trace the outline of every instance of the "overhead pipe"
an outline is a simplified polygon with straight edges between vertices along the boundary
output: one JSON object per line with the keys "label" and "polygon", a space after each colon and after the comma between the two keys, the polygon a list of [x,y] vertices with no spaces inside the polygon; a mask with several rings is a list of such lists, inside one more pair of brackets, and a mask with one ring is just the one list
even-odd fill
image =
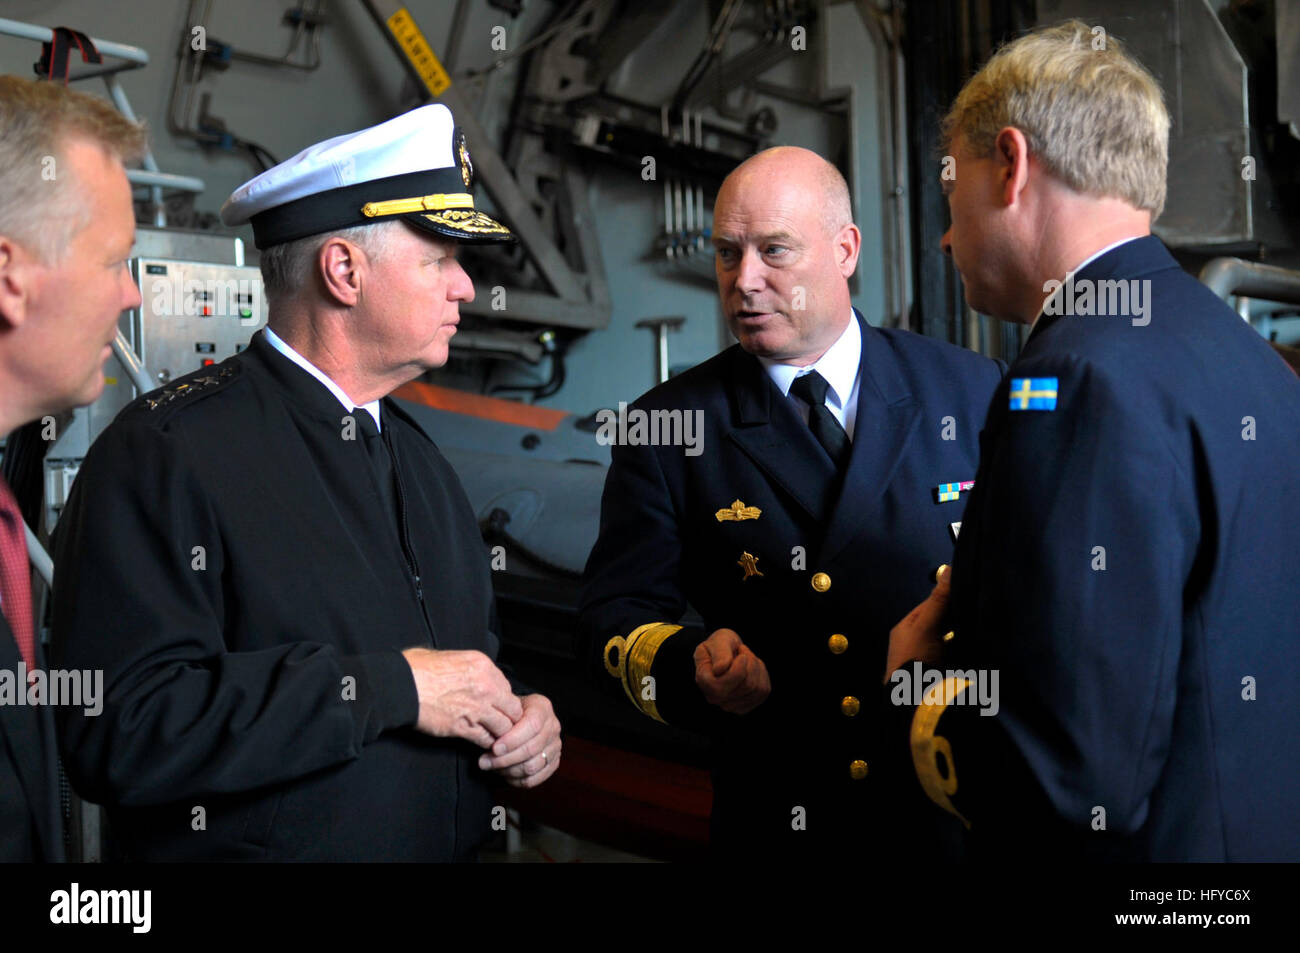
{"label": "overhead pipe", "polygon": [[1233,257],[1221,257],[1210,260],[1201,270],[1198,279],[1217,295],[1225,300],[1235,295],[1257,298],[1292,304],[1300,304],[1300,271],[1248,261]]}

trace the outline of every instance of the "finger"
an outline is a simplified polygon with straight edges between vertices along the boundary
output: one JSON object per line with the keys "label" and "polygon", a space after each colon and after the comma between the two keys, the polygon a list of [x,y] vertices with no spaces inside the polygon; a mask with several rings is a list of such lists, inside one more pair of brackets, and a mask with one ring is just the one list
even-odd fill
{"label": "finger", "polygon": [[[711,649],[707,641],[697,648],[695,657],[696,667],[696,681],[703,687],[704,683],[713,684],[717,682],[718,677],[725,674],[731,665],[732,655],[726,653],[726,649],[715,646]],[[726,661],[720,664],[717,660],[726,654]]]}
{"label": "finger", "polygon": [[717,634],[719,651],[713,653],[713,672],[715,676],[723,676],[734,663],[735,659],[741,654],[742,644],[736,634],[729,630],[719,630]]}
{"label": "finger", "polygon": [[524,707],[520,698],[513,693],[513,689],[503,678],[498,697],[493,702],[495,708],[500,711],[509,719],[512,724],[518,722],[524,713]]}
{"label": "finger", "polygon": [[489,705],[482,705],[477,712],[472,712],[468,717],[488,732],[493,740],[483,747],[491,747],[494,741],[511,731],[516,724],[515,720],[510,718],[504,711],[497,707]]}
{"label": "finger", "polygon": [[739,689],[750,676],[751,658],[748,654],[739,654],[724,674],[716,680],[716,685],[719,691],[728,694],[733,693]]}
{"label": "finger", "polygon": [[532,759],[539,757],[553,737],[552,732],[540,730],[534,735],[529,737],[499,755],[495,750],[480,757],[480,767],[486,770],[516,769]]}
{"label": "finger", "polygon": [[548,768],[550,757],[549,751],[541,749],[525,759],[515,764],[495,769],[507,779],[522,780],[537,775]]}
{"label": "finger", "polygon": [[[543,721],[541,714],[533,711],[525,711],[524,715],[506,732],[498,737],[492,746],[491,753],[494,759],[507,755],[523,747],[536,738],[542,729]],[[531,753],[535,754],[540,749],[536,749]]]}
{"label": "finger", "polygon": [[547,748],[545,756],[540,754],[522,765],[502,772],[508,783],[517,788],[532,788],[544,782],[555,773],[560,763],[560,750],[558,744],[553,749]]}
{"label": "finger", "polygon": [[946,612],[950,588],[951,571],[946,571],[941,574],[927,599],[916,606],[903,621],[908,627],[928,632],[935,631],[941,625]]}
{"label": "finger", "polygon": [[712,673],[713,667],[712,659],[707,644],[702,642],[695,648],[694,657],[697,684],[707,680],[711,682],[713,677]]}
{"label": "finger", "polygon": [[732,708],[723,710],[731,710],[743,714],[754,709],[766,699],[768,693],[759,685],[751,685],[736,693],[728,700]]}
{"label": "finger", "polygon": [[467,740],[485,749],[490,749],[496,737],[484,726],[471,721],[467,717],[458,720],[454,728],[454,734]]}

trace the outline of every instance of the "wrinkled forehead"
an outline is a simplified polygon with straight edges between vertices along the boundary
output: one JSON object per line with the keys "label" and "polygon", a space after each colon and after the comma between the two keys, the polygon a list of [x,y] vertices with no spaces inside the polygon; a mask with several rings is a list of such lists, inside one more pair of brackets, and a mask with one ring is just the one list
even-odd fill
{"label": "wrinkled forehead", "polygon": [[821,211],[815,190],[800,187],[798,183],[777,180],[764,176],[734,176],[723,185],[715,204],[713,231],[715,240],[739,241],[778,237],[799,237],[809,234],[819,226]]}

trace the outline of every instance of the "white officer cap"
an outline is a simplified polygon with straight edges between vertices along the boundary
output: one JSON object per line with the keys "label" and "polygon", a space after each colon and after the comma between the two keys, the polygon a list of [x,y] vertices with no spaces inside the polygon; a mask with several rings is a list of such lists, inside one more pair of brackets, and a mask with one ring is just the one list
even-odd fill
{"label": "white officer cap", "polygon": [[473,169],[464,137],[456,127],[450,110],[440,103],[420,107],[381,124],[318,143],[239,186],[222,207],[221,218],[228,227],[251,222],[256,246],[261,249],[317,234],[399,218],[420,229],[461,242],[481,244],[516,240],[503,224],[475,209],[472,193]]}

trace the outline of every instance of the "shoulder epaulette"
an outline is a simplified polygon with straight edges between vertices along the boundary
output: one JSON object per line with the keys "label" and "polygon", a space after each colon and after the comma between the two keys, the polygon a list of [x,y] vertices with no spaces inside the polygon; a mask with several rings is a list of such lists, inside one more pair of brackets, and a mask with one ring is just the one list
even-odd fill
{"label": "shoulder epaulette", "polygon": [[237,362],[227,361],[203,373],[187,376],[169,386],[145,395],[140,399],[139,407],[147,412],[180,406],[197,396],[212,393],[229,384],[240,373],[240,366]]}

